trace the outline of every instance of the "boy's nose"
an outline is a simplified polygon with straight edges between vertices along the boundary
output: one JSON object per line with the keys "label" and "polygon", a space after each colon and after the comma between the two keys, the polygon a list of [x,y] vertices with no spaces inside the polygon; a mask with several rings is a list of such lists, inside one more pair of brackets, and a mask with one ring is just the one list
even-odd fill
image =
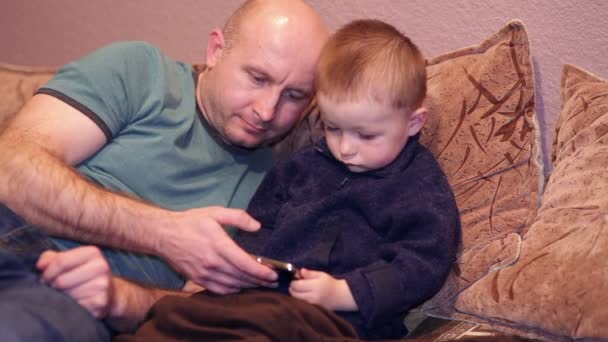
{"label": "boy's nose", "polygon": [[355,148],[353,142],[347,137],[342,137],[341,141],[340,142],[340,152],[341,156],[343,159],[347,159],[351,157],[355,154]]}

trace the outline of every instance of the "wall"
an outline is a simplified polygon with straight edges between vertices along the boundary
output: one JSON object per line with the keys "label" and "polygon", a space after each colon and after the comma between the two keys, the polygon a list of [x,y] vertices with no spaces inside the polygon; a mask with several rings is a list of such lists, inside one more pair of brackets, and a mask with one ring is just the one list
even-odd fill
{"label": "wall", "polygon": [[[435,1],[411,0],[309,0],[323,15],[332,30],[354,18],[371,17],[384,20],[394,25],[412,38],[428,57],[466,46],[476,44],[514,18],[522,20],[527,27],[532,46],[533,61],[536,69],[537,108],[544,137],[543,148],[547,153],[551,143],[553,126],[559,107],[559,87],[561,67],[564,63],[576,64],[608,79],[608,0],[514,0],[510,1],[486,0]],[[103,44],[116,40],[145,40],[157,45],[175,58],[187,61],[203,61],[207,31],[216,26],[220,26],[229,13],[240,4],[242,0],[99,0],[91,1],[69,0],[1,0],[3,4],[0,14],[0,62],[35,65],[59,65],[84,54]]]}

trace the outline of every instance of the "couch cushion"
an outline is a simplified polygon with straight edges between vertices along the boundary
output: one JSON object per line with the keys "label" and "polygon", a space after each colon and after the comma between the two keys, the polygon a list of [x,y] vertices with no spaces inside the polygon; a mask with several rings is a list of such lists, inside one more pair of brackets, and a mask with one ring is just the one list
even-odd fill
{"label": "couch cushion", "polygon": [[459,318],[492,324],[495,328],[513,331],[531,337],[539,337],[552,341],[589,340],[608,340],[608,238],[608,95],[608,82],[572,65],[566,65],[563,69],[561,88],[562,107],[556,123],[553,157],[553,168],[543,196],[543,203],[533,224],[523,238],[520,259],[511,266],[490,273],[460,295],[456,303]]}
{"label": "couch cushion", "polygon": [[0,64],[0,92],[2,99],[0,102],[0,124],[16,113],[33,94],[36,90],[53,76],[55,71],[55,68],[18,66],[9,64]]}
{"label": "couch cushion", "polygon": [[447,175],[454,191],[461,215],[463,234],[461,253],[446,283],[440,292],[422,307],[426,313],[442,317],[451,317],[454,310],[452,303],[454,296],[491,271],[502,268],[516,261],[519,255],[522,234],[534,218],[539,202],[539,189],[543,183],[542,163],[539,133],[535,111],[533,66],[531,62],[529,41],[524,25],[518,21],[513,21],[478,45],[447,53],[428,60],[428,93],[426,105],[431,111],[431,116],[423,132],[422,142],[432,150]]}

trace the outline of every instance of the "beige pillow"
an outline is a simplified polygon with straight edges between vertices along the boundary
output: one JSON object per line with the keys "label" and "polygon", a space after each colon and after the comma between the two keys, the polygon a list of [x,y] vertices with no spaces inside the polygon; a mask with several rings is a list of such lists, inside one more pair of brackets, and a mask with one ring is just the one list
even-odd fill
{"label": "beige pillow", "polygon": [[17,66],[9,64],[0,64],[0,124],[16,113],[33,94],[36,90],[53,76],[55,72],[55,68]]}
{"label": "beige pillow", "polygon": [[519,255],[522,234],[534,218],[539,202],[539,190],[543,183],[542,163],[539,134],[534,106],[534,79],[528,38],[524,25],[519,21],[513,21],[478,45],[451,52],[431,59],[427,62],[428,90],[426,105],[431,111],[430,119],[423,131],[422,142],[430,148],[446,173],[455,194],[462,221],[462,251],[443,289],[421,308],[428,314],[450,318],[454,312],[453,299],[457,294],[491,271],[502,268],[516,261]]}
{"label": "beige pillow", "polygon": [[608,111],[608,82],[572,65],[566,65],[563,70],[561,88],[562,108],[556,124],[552,171],[543,196],[543,203],[533,224],[524,236],[519,260],[511,266],[488,274],[458,297],[456,305],[460,318],[488,323],[496,328],[551,341],[590,340],[608,340]]}

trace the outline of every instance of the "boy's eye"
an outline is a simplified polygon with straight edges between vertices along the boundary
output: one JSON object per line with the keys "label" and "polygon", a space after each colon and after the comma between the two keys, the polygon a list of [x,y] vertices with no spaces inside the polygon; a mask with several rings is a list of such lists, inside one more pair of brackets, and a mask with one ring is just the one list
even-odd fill
{"label": "boy's eye", "polygon": [[338,128],[326,125],[325,124],[325,129],[330,132],[335,132],[339,129]]}
{"label": "boy's eye", "polygon": [[361,139],[366,140],[371,140],[377,137],[377,135],[373,134],[364,134],[360,133],[359,135]]}

